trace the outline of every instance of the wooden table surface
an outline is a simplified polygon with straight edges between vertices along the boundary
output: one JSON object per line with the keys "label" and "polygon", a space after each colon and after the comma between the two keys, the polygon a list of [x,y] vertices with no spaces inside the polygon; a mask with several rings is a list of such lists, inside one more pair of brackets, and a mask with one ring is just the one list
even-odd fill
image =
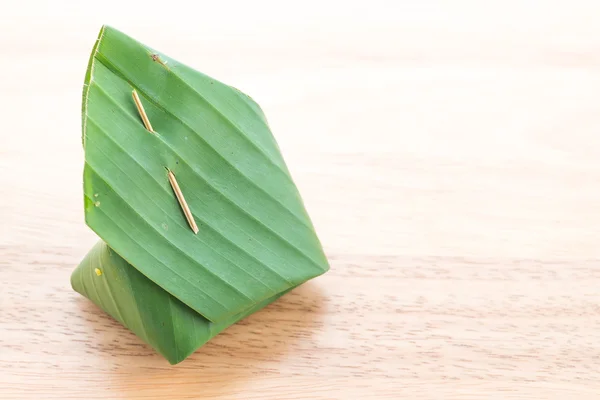
{"label": "wooden table surface", "polygon": [[[590,2],[371,1],[368,7],[348,2],[309,1],[294,5],[268,1],[189,5],[175,1],[142,8],[112,0],[100,3],[16,2],[0,19],[0,399],[600,399],[600,51],[600,6]],[[107,23],[180,60],[251,94],[264,108],[331,262],[332,270],[222,333],[178,366],[171,366],[140,340],[70,288],[69,275],[97,238],[84,224],[80,130],[80,95],[88,56],[101,24]]]}

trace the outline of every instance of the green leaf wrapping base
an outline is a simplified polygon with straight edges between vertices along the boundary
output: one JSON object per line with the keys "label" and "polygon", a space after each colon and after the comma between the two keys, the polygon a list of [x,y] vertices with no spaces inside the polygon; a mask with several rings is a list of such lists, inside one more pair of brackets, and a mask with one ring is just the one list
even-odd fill
{"label": "green leaf wrapping base", "polygon": [[[160,53],[109,27],[103,27],[91,55],[84,86],[82,118],[85,155],[84,190],[86,224],[103,239],[87,254],[70,279],[74,290],[87,297],[153,347],[172,364],[180,362],[225,328],[258,310],[300,284],[327,271],[329,266],[306,210],[260,107],[248,96]],[[196,236],[188,225],[167,177],[167,168],[175,174],[199,229]],[[145,130],[131,95],[133,89],[137,90],[155,133]]]}

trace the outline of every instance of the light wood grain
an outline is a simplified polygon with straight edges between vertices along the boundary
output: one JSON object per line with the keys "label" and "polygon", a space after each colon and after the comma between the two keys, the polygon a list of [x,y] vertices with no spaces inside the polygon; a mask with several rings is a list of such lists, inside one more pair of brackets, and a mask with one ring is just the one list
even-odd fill
{"label": "light wood grain", "polygon": [[[0,399],[402,399],[597,399],[600,395],[600,27],[600,6],[593,2],[527,1],[375,1],[366,6],[351,2],[229,2],[195,7],[176,1],[143,8],[111,0],[101,6],[88,3],[20,2],[0,16],[0,194]],[[68,276],[97,238],[83,223],[80,95],[88,55],[101,23],[109,23],[160,50],[251,94],[263,106],[331,261],[331,272],[302,286],[219,336],[174,368],[132,334],[70,288]]]}

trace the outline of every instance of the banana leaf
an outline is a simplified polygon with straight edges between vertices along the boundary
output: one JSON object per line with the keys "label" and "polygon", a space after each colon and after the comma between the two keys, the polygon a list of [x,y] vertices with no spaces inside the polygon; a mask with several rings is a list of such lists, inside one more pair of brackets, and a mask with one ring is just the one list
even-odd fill
{"label": "banana leaf", "polygon": [[[105,26],[101,30],[90,57],[83,90],[82,125],[85,162],[83,174],[85,222],[101,238],[71,275],[73,289],[88,298],[150,345],[172,364],[180,362],[225,328],[260,309],[297,286],[327,271],[329,266],[321,245],[265,116],[258,104],[246,94],[197,71],[137,41],[113,28]],[[169,179],[169,173],[175,176],[198,231],[191,229],[176,192]],[[151,129],[146,127],[132,97],[133,89],[138,93]]]}

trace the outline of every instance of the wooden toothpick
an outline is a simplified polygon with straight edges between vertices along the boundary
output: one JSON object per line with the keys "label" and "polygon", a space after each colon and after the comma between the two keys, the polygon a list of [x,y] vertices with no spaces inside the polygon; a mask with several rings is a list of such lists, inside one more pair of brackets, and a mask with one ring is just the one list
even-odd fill
{"label": "wooden toothpick", "polygon": [[[197,225],[186,201],[176,179],[174,174],[167,168],[169,181],[190,227],[195,234],[197,234],[199,230]],[[154,131],[149,120],[139,97],[136,90],[133,88],[132,96],[146,129],[152,133],[154,133]]]}
{"label": "wooden toothpick", "polygon": [[167,168],[168,174],[168,178],[186,218],[188,223],[194,234],[197,234],[199,230],[192,214],[189,208],[181,190],[173,173]]}
{"label": "wooden toothpick", "polygon": [[148,118],[142,103],[140,99],[136,90],[134,89],[132,92],[132,96],[135,104],[141,117],[143,122],[146,129],[152,133],[155,133]]}

